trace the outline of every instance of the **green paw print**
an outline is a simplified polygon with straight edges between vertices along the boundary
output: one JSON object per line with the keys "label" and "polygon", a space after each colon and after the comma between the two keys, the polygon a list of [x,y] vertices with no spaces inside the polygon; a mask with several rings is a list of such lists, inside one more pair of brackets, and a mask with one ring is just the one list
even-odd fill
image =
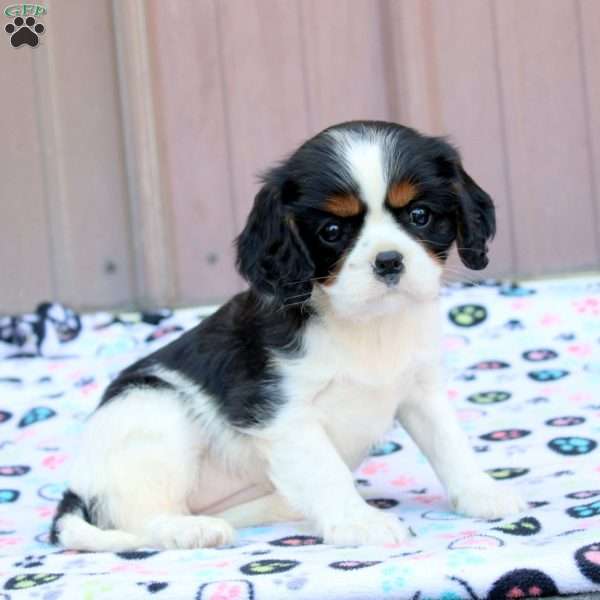
{"label": "green paw print", "polygon": [[510,479],[518,477],[525,475],[530,471],[526,468],[516,468],[508,467],[506,468],[502,468],[488,469],[486,472],[493,478],[497,480],[501,480]]}
{"label": "green paw print", "polygon": [[11,590],[22,590],[50,583],[55,581],[63,576],[63,574],[41,573],[35,573],[33,574],[29,574],[17,575],[7,580],[4,586],[4,589]]}
{"label": "green paw print", "polygon": [[449,318],[452,323],[460,327],[471,327],[481,324],[487,317],[487,311],[485,307],[481,305],[471,304],[467,304],[453,307],[449,313]]}
{"label": "green paw print", "polygon": [[508,400],[511,396],[511,392],[501,391],[488,391],[486,392],[480,392],[472,395],[467,398],[468,401],[472,403],[481,405],[492,404],[502,402]]}

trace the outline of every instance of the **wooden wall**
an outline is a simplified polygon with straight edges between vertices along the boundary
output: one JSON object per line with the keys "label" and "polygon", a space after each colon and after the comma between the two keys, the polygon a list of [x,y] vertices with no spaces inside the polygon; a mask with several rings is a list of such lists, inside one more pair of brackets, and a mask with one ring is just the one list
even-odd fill
{"label": "wooden wall", "polygon": [[85,308],[173,303],[186,304],[219,300],[243,286],[233,268],[232,240],[242,225],[257,189],[256,174],[323,127],[342,120],[365,118],[396,120],[430,133],[447,135],[460,147],[468,172],[496,198],[500,228],[486,276],[537,275],[599,268],[600,253],[600,1],[591,0],[157,0],[49,0],[43,43],[36,49],[0,44],[0,132],[0,203],[0,313],[28,309],[43,298],[55,298]]}

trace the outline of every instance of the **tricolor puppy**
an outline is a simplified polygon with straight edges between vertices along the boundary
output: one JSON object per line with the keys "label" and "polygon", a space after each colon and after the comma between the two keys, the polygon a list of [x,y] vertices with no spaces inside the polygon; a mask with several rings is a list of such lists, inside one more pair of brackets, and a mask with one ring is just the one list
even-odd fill
{"label": "tricolor puppy", "polygon": [[407,528],[397,517],[369,506],[355,488],[352,473],[397,417],[429,459],[458,513],[491,519],[521,510],[525,505],[515,493],[482,473],[447,401],[440,366],[440,312],[438,296],[444,261],[455,239],[462,262],[474,270],[487,266],[486,244],[496,229],[492,199],[465,173],[456,150],[447,143],[391,122],[352,122],[331,127],[306,142],[287,159],[267,172],[245,227],[237,240],[238,268],[251,286],[193,329],[160,350],[125,369],[108,387],[100,404],[87,423],[67,491],[57,510],[51,539],[75,550],[112,551],[142,547],[189,548],[231,543],[235,527],[306,518],[331,544],[387,544],[407,538]]}

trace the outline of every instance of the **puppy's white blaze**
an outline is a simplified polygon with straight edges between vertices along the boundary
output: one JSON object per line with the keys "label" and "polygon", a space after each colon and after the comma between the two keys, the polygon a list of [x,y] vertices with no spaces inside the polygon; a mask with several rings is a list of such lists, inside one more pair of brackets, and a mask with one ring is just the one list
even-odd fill
{"label": "puppy's white blaze", "polygon": [[387,190],[387,183],[384,171],[382,145],[382,139],[378,136],[372,135],[366,138],[348,134],[337,138],[343,149],[343,155],[353,178],[359,185],[361,197],[367,206],[370,218],[375,218],[381,214]]}

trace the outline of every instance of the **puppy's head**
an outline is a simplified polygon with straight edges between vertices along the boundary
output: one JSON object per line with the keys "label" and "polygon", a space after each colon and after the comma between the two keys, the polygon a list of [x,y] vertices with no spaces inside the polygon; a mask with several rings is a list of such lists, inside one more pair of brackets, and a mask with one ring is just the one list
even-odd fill
{"label": "puppy's head", "polygon": [[286,160],[266,174],[245,227],[237,241],[239,271],[257,291],[289,305],[312,300],[314,304],[324,303],[339,316],[358,317],[388,313],[411,301],[422,301],[436,296],[443,264],[455,239],[462,262],[471,269],[483,269],[487,264],[487,242],[495,232],[494,206],[490,198],[463,169],[458,152],[443,139],[423,136],[413,130],[396,124],[380,122],[351,122],[331,127],[309,140]]}

